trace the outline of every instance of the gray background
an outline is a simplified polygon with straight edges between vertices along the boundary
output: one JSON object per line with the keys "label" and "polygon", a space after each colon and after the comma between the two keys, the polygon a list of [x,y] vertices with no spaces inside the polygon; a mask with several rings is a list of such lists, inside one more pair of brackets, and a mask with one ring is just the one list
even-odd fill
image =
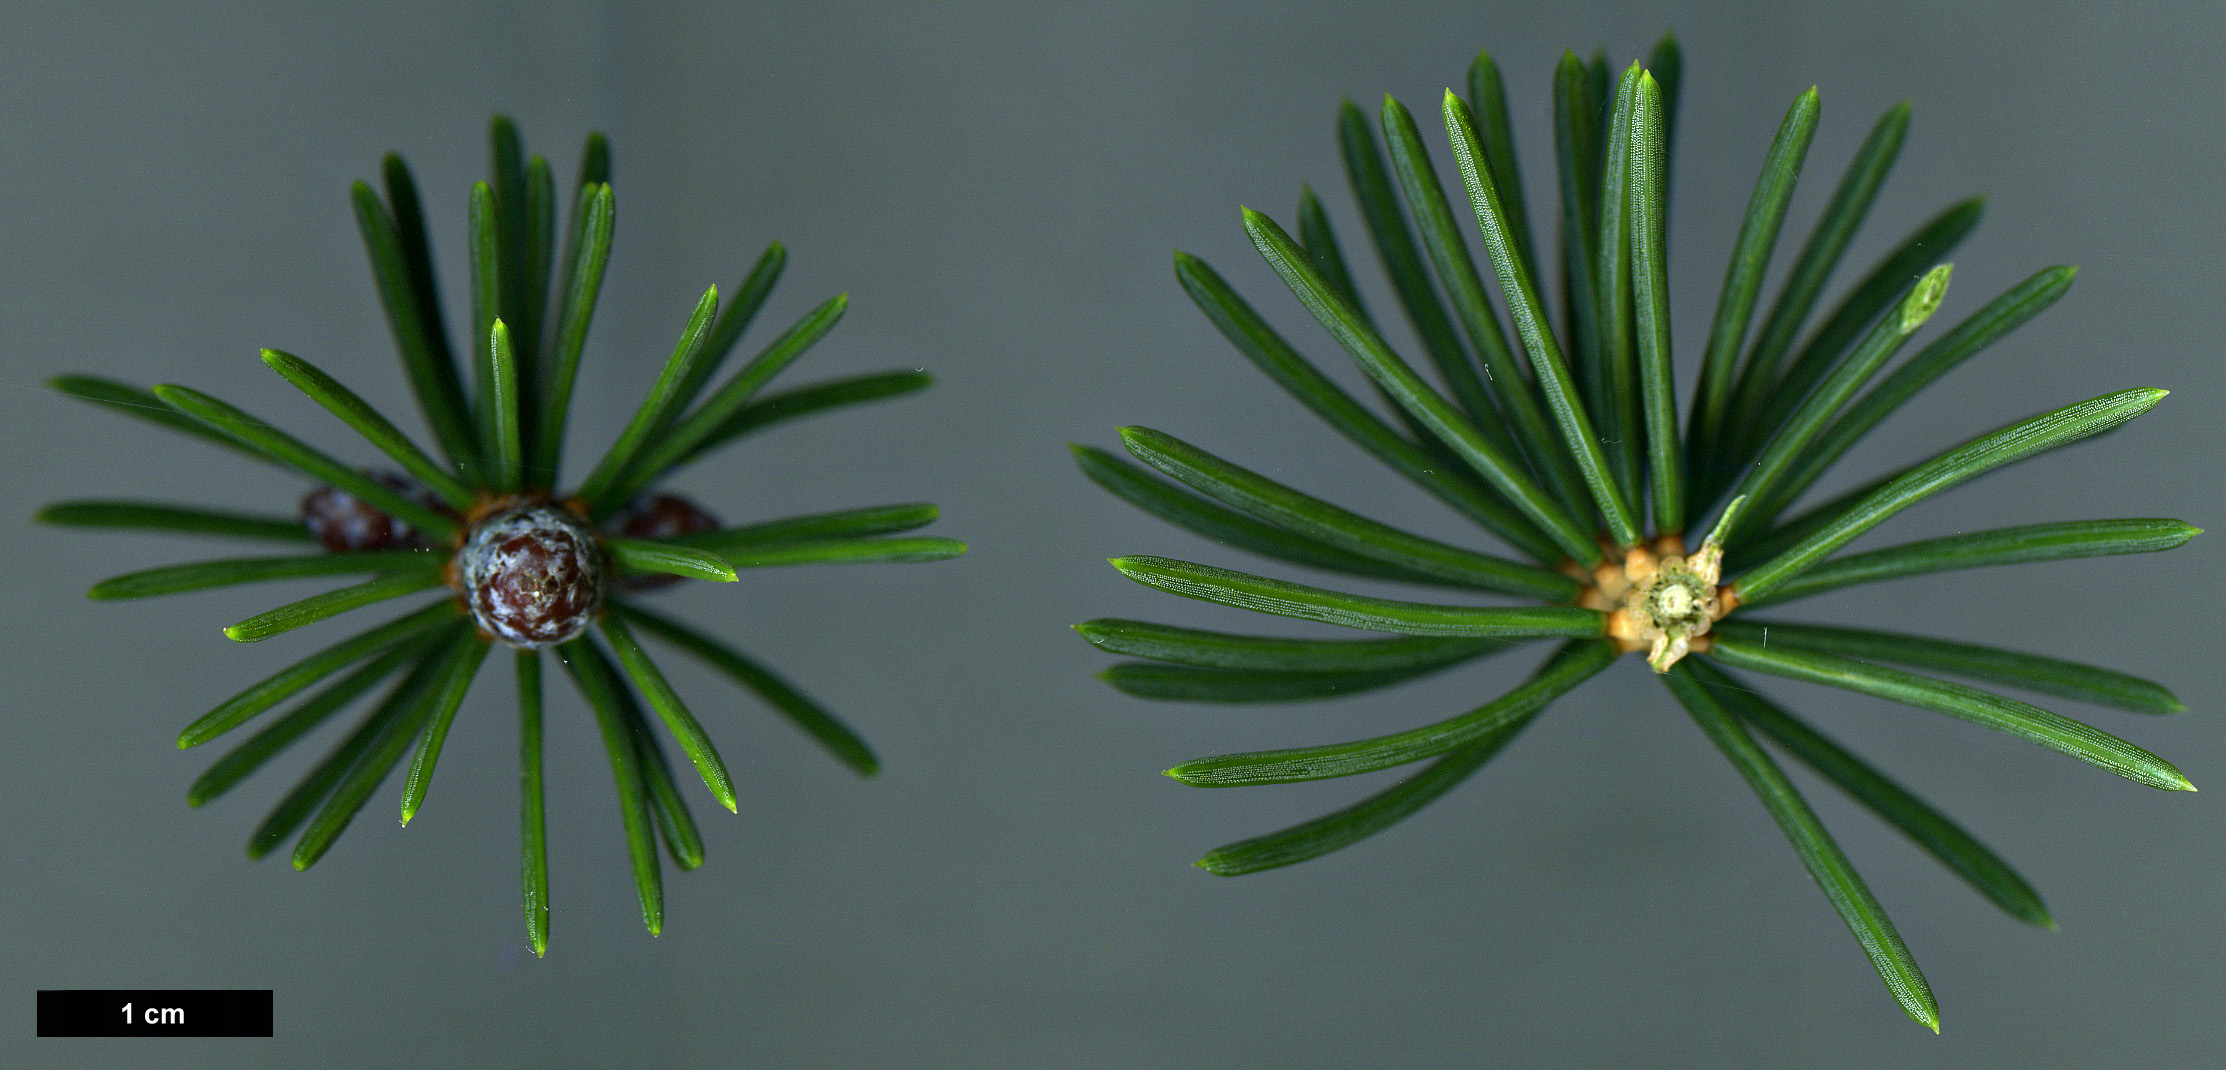
{"label": "gray background", "polygon": [[[1840,798],[1812,793],[1929,973],[1946,1020],[1939,1038],[1906,1021],[1747,790],[1634,661],[1578,693],[1463,789],[1379,840],[1299,868],[1224,882],[1185,865],[1206,848],[1336,808],[1375,784],[1195,792],[1155,772],[1196,754],[1354,737],[1437,719],[1507,685],[1514,657],[1354,700],[1258,710],[1145,704],[1091,678],[1106,663],[1064,626],[1113,614],[1242,630],[1276,624],[1151,593],[1106,568],[1107,555],[1151,552],[1247,568],[1247,558],[1162,526],[1084,482],[1061,445],[1149,424],[1378,517],[1457,539],[1461,524],[1318,424],[1223,344],[1170,279],[1170,246],[1205,256],[1327,366],[1350,372],[1249,249],[1235,206],[1289,216],[1301,179],[1321,188],[1350,247],[1361,240],[1331,138],[1335,100],[1394,92],[1423,113],[1483,45],[1508,69],[1534,205],[1551,189],[1546,74],[1564,45],[1627,59],[1674,27],[1689,57],[1673,220],[1676,343],[1690,365],[1760,155],[1791,96],[1821,84],[1825,117],[1787,233],[1801,234],[1872,118],[1905,95],[1916,103],[1907,149],[1849,263],[1863,265],[1949,200],[1989,191],[1989,219],[1961,251],[1944,324],[2046,263],[2083,265],[2068,299],[1899,416],[1847,465],[1866,474],[2031,412],[2133,385],[2177,393],[2123,433],[1990,478],[1894,521],[1871,544],[2009,523],[2122,514],[2218,521],[2218,9],[2213,5],[1490,4],[388,4],[196,5],[122,11],[14,4],[0,74],[0,271],[6,500],[19,518],[60,497],[146,497],[279,509],[303,489],[275,472],[60,399],[37,384],[63,369],[201,386],[365,462],[371,453],[254,361],[258,345],[303,353],[397,414],[410,410],[343,195],[390,147],[407,153],[429,198],[452,320],[460,304],[463,189],[482,173],[486,114],[509,110],[566,182],[587,129],[612,135],[620,230],[574,425],[574,472],[617,431],[703,285],[731,285],[769,238],[794,252],[768,323],[847,289],[853,311],[791,381],[919,365],[940,378],[924,397],[788,427],[700,467],[683,484],[737,520],[931,499],[975,552],[942,565],[772,572],[671,594],[668,604],[760,656],[857,723],[885,757],[886,775],[860,784],[720,679],[666,658],[738,774],[741,817],[695,799],[711,862],[668,881],[665,936],[640,930],[603,757],[576,698],[552,707],[553,949],[534,962],[518,921],[514,733],[505,674],[489,673],[466,704],[427,807],[406,833],[390,819],[395,781],[311,874],[241,860],[238,844],[321,741],[198,813],[180,794],[221,748],[180,755],[167,742],[187,719],[340,628],[242,648],[217,627],[316,588],[272,585],[117,606],[80,596],[103,575],[223,552],[217,543],[0,525],[7,559],[0,771],[13,797],[0,869],[0,994],[11,1009],[0,1058],[14,1065],[1519,1066],[2218,1066],[2222,1055],[2218,798],[2161,794],[1955,721],[1806,686],[1770,686],[2003,850],[2043,891],[2064,931],[2028,931]],[[2165,755],[2214,790],[2222,769],[2215,535],[2179,552],[1850,591],[1788,615],[1950,635],[2084,658],[2162,680],[2192,707],[2168,720],[2062,705]],[[31,1040],[34,988],[273,987],[280,1036],[264,1041]]]}

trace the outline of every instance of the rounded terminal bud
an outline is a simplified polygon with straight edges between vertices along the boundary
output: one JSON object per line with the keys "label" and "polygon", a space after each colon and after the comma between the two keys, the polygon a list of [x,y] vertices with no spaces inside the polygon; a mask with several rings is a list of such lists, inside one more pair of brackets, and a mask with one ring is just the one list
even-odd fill
{"label": "rounded terminal bud", "polygon": [[515,647],[540,648],[570,640],[585,630],[601,606],[606,568],[603,549],[587,522],[560,506],[544,502],[516,506],[492,512],[470,529],[455,559],[455,574],[470,613],[482,630]]}
{"label": "rounded terminal bud", "polygon": [[[618,537],[638,539],[661,539],[719,528],[721,521],[688,499],[677,495],[661,493],[647,498],[637,498],[606,523],[605,531]],[[614,582],[623,589],[634,592],[644,592],[666,588],[682,582],[683,577],[667,574],[627,575]]]}
{"label": "rounded terminal bud", "polygon": [[[327,485],[314,490],[302,499],[300,510],[304,526],[326,549],[337,552],[427,547],[426,538],[412,526],[338,488]],[[397,472],[365,470],[363,475],[428,508],[445,514],[454,512],[428,488]]]}

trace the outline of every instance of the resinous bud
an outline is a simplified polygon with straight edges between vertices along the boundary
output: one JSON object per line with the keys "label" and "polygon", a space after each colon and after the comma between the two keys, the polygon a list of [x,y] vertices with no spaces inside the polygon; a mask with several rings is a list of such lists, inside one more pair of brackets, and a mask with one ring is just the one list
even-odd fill
{"label": "resinous bud", "polygon": [[606,570],[603,548],[589,524],[568,510],[550,503],[535,503],[496,511],[474,525],[454,560],[457,580],[470,613],[482,630],[515,647],[536,648],[562,643],[579,635],[592,622],[602,602]]}

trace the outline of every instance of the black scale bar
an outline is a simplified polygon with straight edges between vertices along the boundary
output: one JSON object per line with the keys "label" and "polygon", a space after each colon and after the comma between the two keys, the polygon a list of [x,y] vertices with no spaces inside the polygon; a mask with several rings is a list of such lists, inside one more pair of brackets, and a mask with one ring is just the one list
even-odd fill
{"label": "black scale bar", "polygon": [[76,990],[38,990],[37,1008],[39,1037],[177,1036],[182,1037],[273,1037],[274,1008],[272,990],[127,990],[82,989]]}

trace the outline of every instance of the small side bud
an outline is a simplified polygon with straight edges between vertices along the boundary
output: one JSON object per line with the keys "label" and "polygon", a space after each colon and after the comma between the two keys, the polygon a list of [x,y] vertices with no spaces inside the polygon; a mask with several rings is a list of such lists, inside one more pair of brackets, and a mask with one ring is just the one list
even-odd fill
{"label": "small side bud", "polygon": [[[657,540],[717,529],[721,524],[717,518],[687,498],[670,494],[658,494],[647,498],[635,500],[606,522],[605,530],[620,537],[632,539]],[[619,578],[615,582],[621,589],[637,592],[660,590],[682,582],[681,576],[658,573],[647,573]]]}
{"label": "small side bud", "polygon": [[[318,487],[303,498],[299,511],[304,526],[328,551],[341,552],[423,547],[428,545],[426,538],[412,526],[330,485]],[[401,473],[365,469],[364,475],[437,513],[453,516],[453,511],[434,492]]]}

